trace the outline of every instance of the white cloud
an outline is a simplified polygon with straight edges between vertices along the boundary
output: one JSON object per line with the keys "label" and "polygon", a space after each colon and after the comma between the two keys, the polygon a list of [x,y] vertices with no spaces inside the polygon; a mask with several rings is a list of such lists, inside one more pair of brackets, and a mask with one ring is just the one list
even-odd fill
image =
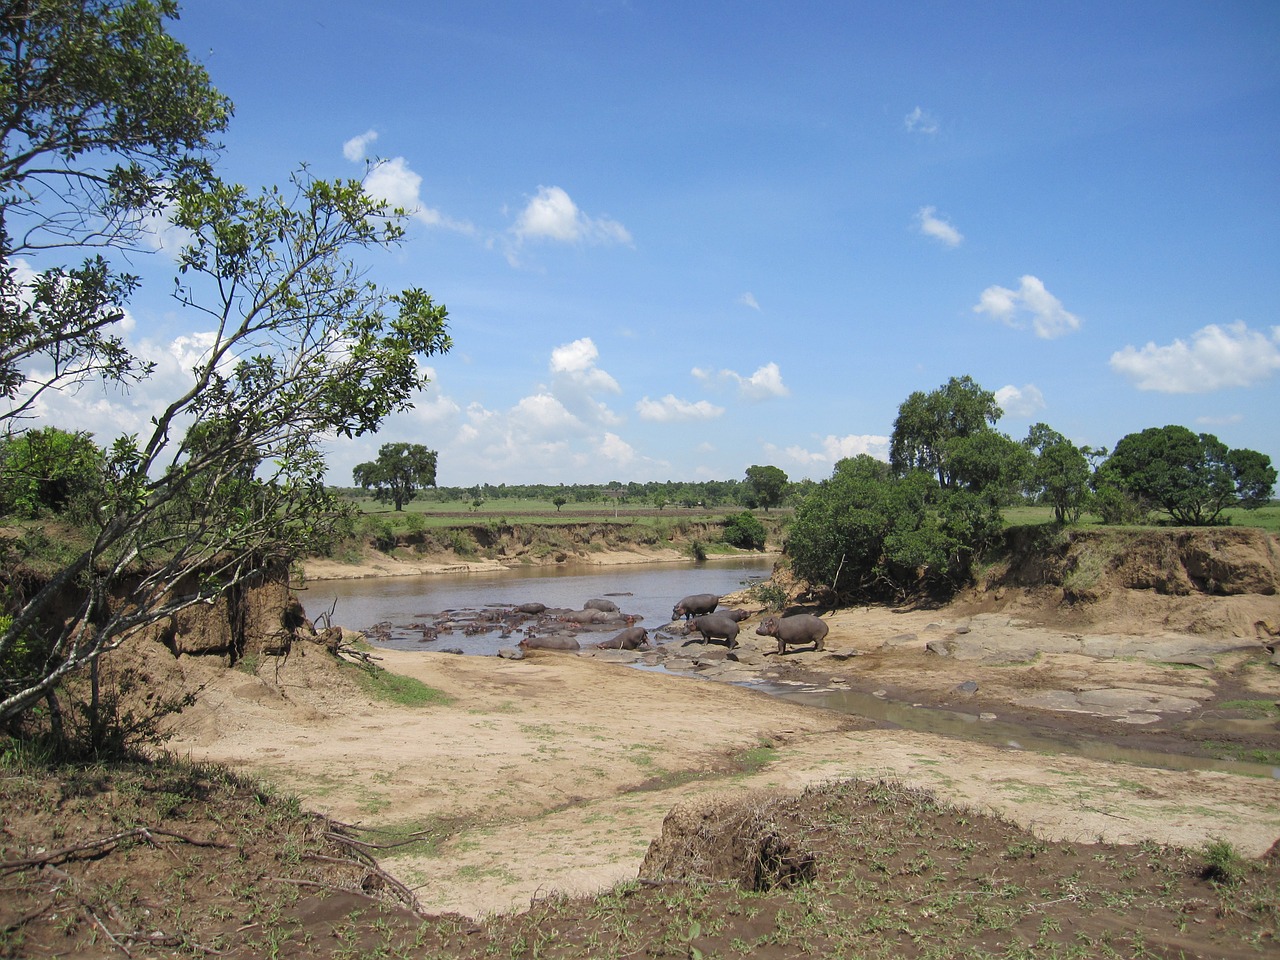
{"label": "white cloud", "polygon": [[641,419],[657,422],[668,422],[715,419],[724,413],[725,409],[705,401],[692,402],[679,399],[670,393],[659,400],[651,400],[647,395],[637,402],[636,407]]}
{"label": "white cloud", "polygon": [[1235,425],[1244,421],[1244,415],[1237,413],[1218,416],[1203,416],[1195,418],[1195,423],[1199,426],[1219,428],[1225,426]]}
{"label": "white cloud", "polygon": [[963,240],[963,236],[955,227],[945,220],[937,218],[934,214],[937,209],[931,205],[920,209],[917,214],[921,234],[938,240],[947,246],[953,248],[959,246]]}
{"label": "white cloud", "polygon": [[636,452],[632,446],[624,441],[617,435],[607,431],[596,446],[596,452],[602,457],[610,461],[617,467],[625,467],[633,462],[638,458]]}
{"label": "white cloud", "polygon": [[364,133],[345,141],[342,148],[344,157],[350,162],[360,162],[366,158],[368,145],[378,139],[378,134],[375,130],[371,129]]}
{"label": "white cloud", "polygon": [[455,220],[435,209],[426,206],[421,199],[422,177],[411,169],[403,156],[379,161],[368,170],[363,182],[366,192],[377,199],[384,200],[392,206],[404,209],[412,218],[428,226],[439,227],[467,234],[475,234],[475,228],[467,222]]}
{"label": "white cloud", "polygon": [[1164,347],[1149,342],[1139,350],[1130,344],[1110,357],[1110,368],[1131,381],[1138,389],[1169,393],[1203,393],[1226,388],[1251,386],[1268,378],[1280,370],[1280,326],[1272,326],[1269,334],[1249,329],[1244,322],[1239,321],[1223,326],[1211,324],[1193,333],[1189,342],[1179,339]]}
{"label": "white cloud", "polygon": [[742,394],[749,399],[758,400],[789,395],[789,391],[783,382],[779,367],[776,363],[770,362],[759,368],[748,378],[743,378],[731,371],[724,371],[737,380]]}
{"label": "white cloud", "polygon": [[1024,275],[1017,290],[994,285],[983,291],[978,304],[973,307],[973,312],[986,314],[1016,329],[1023,329],[1029,321],[1036,334],[1043,339],[1053,339],[1080,328],[1082,320],[1064,308],[1060,301],[1047,291],[1042,281],[1032,275]]}
{"label": "white cloud", "polygon": [[908,132],[930,135],[936,134],[939,129],[939,122],[934,116],[917,105],[911,112],[904,117],[904,126]]}
{"label": "white cloud", "polygon": [[533,240],[550,240],[569,243],[582,242],[597,244],[632,244],[631,235],[621,223],[606,217],[596,218],[589,217],[580,209],[563,189],[557,186],[540,186],[537,195],[531,199],[511,229],[518,241]]}
{"label": "white cloud", "polygon": [[707,369],[696,367],[691,370],[691,375],[709,385],[717,379],[735,383],[743,397],[750,400],[759,400],[790,395],[789,390],[784,383],[777,363],[769,362],[759,368],[747,378],[733,370],[723,369],[717,373]]}
{"label": "white cloud", "polygon": [[819,450],[810,450],[798,445],[789,446],[779,452],[776,447],[771,450],[781,453],[798,463],[806,465],[823,464],[833,465],[840,460],[863,454],[869,455],[887,463],[890,443],[890,437],[875,435],[848,435],[841,437],[828,435],[819,441]]}
{"label": "white cloud", "polygon": [[1027,384],[1020,388],[1010,385],[1002,387],[995,391],[995,400],[1005,414],[1018,418],[1029,418],[1046,406],[1042,392],[1034,384]]}
{"label": "white cloud", "polygon": [[742,305],[758,311],[761,309],[756,297],[749,291],[743,293],[738,299],[738,303]]}
{"label": "white cloud", "polygon": [[551,355],[550,369],[553,374],[567,380],[576,387],[588,392],[604,390],[613,393],[621,393],[621,388],[612,376],[595,365],[599,355],[598,349],[591,338],[581,338],[570,343],[554,348]]}

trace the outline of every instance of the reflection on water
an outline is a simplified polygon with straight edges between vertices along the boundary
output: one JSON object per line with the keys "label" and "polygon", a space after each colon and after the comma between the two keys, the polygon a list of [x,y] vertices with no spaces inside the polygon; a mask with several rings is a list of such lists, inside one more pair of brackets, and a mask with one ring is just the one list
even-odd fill
{"label": "reflection on water", "polygon": [[1123,762],[1169,770],[1208,770],[1280,779],[1280,769],[1263,764],[1189,756],[1123,747],[1101,740],[1073,737],[1045,737],[1018,725],[998,720],[983,720],[976,716],[959,712],[911,705],[849,690],[802,689],[777,683],[754,687],[792,702],[856,715],[876,720],[884,726],[961,738],[970,741],[1047,754],[1065,754],[1109,762]]}
{"label": "reflection on water", "polygon": [[434,620],[447,611],[477,611],[487,607],[508,608],[525,602],[540,602],[551,608],[581,609],[586,599],[611,598],[623,612],[641,617],[640,624],[651,629],[669,622],[672,606],[684,596],[696,593],[728,594],[769,576],[774,559],[745,557],[697,564],[691,562],[579,567],[558,566],[517,568],[501,572],[376,578],[313,582],[300,595],[308,617],[313,620],[332,610],[332,623],[363,631],[379,623],[391,624],[391,640],[383,645],[406,650],[460,649],[466,654],[495,655],[499,647],[512,644],[515,638],[503,639],[497,629],[467,637],[461,630],[440,635],[438,640],[424,644],[420,624]]}

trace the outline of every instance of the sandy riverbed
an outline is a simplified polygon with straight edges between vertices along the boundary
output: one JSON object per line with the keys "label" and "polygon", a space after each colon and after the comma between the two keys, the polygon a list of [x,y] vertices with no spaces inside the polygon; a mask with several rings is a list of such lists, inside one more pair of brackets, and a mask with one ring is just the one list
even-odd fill
{"label": "sandy riverbed", "polygon": [[[253,675],[184,662],[188,681],[206,684],[197,705],[176,718],[170,749],[261,776],[338,820],[432,832],[437,842],[383,862],[415,889],[427,909],[478,915],[518,908],[551,891],[588,892],[634,876],[649,842],[675,802],[697,794],[788,789],[838,777],[889,777],[933,790],[947,800],[1002,814],[1046,837],[1195,844],[1219,836],[1258,856],[1280,836],[1280,786],[1272,779],[1213,772],[1180,772],[1026,751],[874,726],[858,718],[795,705],[739,686],[625,667],[589,657],[547,653],[522,660],[379,651],[384,667],[419,679],[449,696],[450,703],[410,709],[370,702],[318,646],[302,645],[283,663],[268,658]],[[919,698],[920,702],[1023,719],[1127,742],[1139,735],[1172,744],[1197,737],[1195,723],[1234,723],[1211,713],[1223,696],[1280,699],[1280,670],[1258,659],[1257,642],[1222,631],[1218,652],[1191,651],[1183,664],[1160,643],[1200,643],[1147,611],[1065,631],[1022,614],[995,614],[960,604],[927,612],[858,607],[833,614],[826,652],[763,658],[773,642],[754,637],[754,620],[743,626],[744,654],[760,654],[758,673]],[[1044,646],[1054,637],[1062,650],[1009,661],[981,643]],[[1144,638],[1153,656],[1116,655],[1116,639]],[[1263,721],[1256,736],[1276,744],[1275,723]],[[1280,600],[1258,597],[1264,614],[1275,615]],[[955,690],[966,680],[978,687],[961,702]],[[1106,690],[1128,690],[1128,697],[1088,696]],[[1238,609],[1222,616],[1247,619],[1258,611]],[[1117,702],[1140,708],[1117,713]]]}

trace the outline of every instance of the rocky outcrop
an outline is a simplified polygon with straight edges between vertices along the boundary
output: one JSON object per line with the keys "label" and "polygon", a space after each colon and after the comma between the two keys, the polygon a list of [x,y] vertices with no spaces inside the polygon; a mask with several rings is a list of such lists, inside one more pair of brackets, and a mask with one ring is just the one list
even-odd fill
{"label": "rocky outcrop", "polygon": [[1211,595],[1232,596],[1251,594],[1274,596],[1280,586],[1280,549],[1275,536],[1256,528],[1196,528],[1125,530],[1100,529],[1053,531],[1048,528],[1017,528],[1010,531],[1007,560],[990,571],[982,584],[985,588],[1057,586],[1063,588],[1069,600],[1095,600],[1116,590],[1149,590],[1169,596]]}

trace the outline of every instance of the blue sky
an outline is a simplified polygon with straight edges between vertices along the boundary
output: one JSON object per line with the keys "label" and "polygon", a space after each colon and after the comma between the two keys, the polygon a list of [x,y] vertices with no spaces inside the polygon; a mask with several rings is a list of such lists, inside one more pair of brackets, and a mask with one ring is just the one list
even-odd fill
{"label": "blue sky", "polygon": [[[440,484],[738,479],[751,464],[777,464],[793,479],[828,477],[836,459],[865,451],[883,457],[898,405],[910,394],[968,374],[1002,401],[1001,430],[1019,439],[1040,420],[1080,443],[1110,448],[1126,433],[1174,422],[1280,458],[1280,3],[950,3],[666,2],[595,0],[335,3],[328,0],[188,0],[173,30],[237,106],[222,157],[223,175],[251,186],[282,182],[303,161],[320,177],[359,177],[380,158],[369,188],[417,210],[402,248],[371,261],[373,277],[390,287],[421,285],[449,307],[454,350],[429,361],[435,381],[412,413],[395,416],[377,436],[329,445],[330,483],[350,484],[352,467],[389,441],[419,442],[439,451]],[[51,421],[94,430],[100,442],[144,422],[161,384],[125,397],[84,391],[45,410]],[[133,343],[173,358],[173,338],[200,332],[166,297],[168,264],[151,264],[158,278],[130,304]]]}

